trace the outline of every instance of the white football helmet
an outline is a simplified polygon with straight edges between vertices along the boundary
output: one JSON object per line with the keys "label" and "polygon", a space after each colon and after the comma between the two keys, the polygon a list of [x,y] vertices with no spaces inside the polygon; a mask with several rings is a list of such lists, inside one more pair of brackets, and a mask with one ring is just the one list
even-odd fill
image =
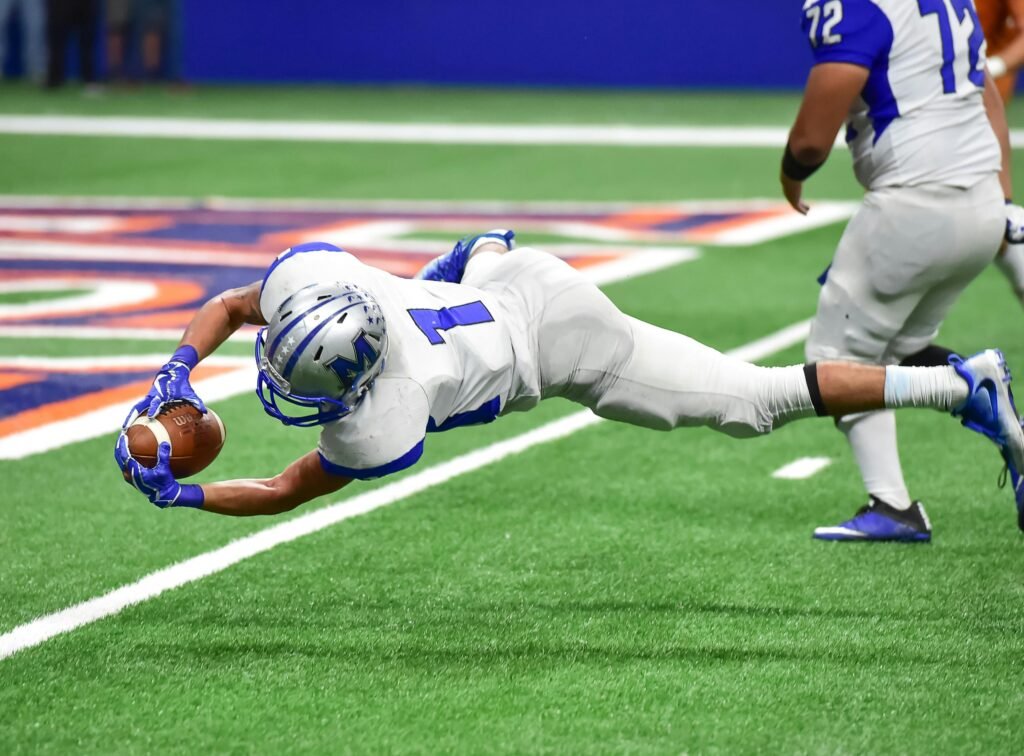
{"label": "white football helmet", "polygon": [[[256,359],[259,371],[257,392],[266,412],[287,425],[314,426],[335,420],[351,412],[383,369],[388,347],[386,323],[378,301],[367,291],[351,283],[334,282],[309,285],[294,293],[283,302],[266,327],[259,332],[256,343]],[[278,404],[279,400],[314,412],[301,415],[287,415]]]}

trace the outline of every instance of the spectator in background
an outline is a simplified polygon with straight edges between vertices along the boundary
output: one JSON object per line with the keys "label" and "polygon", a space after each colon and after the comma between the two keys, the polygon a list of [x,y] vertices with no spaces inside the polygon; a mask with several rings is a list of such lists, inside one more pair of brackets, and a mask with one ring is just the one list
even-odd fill
{"label": "spectator in background", "polygon": [[[176,0],[107,0],[108,62],[112,77],[116,79],[133,79],[140,69],[146,80],[176,80],[180,78],[177,59],[178,4]],[[139,65],[133,65],[133,61],[137,61]]]}
{"label": "spectator in background", "polygon": [[27,77],[38,84],[43,82],[46,71],[45,33],[45,15],[44,0],[0,0],[0,78],[3,78],[3,68],[6,57],[4,32],[13,12],[17,12],[20,21],[23,58],[22,70]]}
{"label": "spectator in background", "polygon": [[132,29],[132,15],[131,10],[132,0],[107,0],[106,6],[107,51],[108,73],[110,78],[115,81],[122,81],[130,78],[127,66],[127,61]]}
{"label": "spectator in background", "polygon": [[95,49],[99,24],[99,9],[98,0],[47,0],[47,38],[49,49],[48,57],[49,61],[46,84],[51,88],[60,87],[66,80],[65,61],[69,44],[73,36],[77,36],[80,71],[80,76],[88,91],[94,91],[96,87]]}

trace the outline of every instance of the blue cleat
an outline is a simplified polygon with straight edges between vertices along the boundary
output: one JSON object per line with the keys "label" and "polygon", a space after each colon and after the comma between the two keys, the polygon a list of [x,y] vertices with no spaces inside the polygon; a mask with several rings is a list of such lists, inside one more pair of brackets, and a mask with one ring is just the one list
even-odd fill
{"label": "blue cleat", "polygon": [[960,418],[963,425],[987,437],[997,445],[1006,464],[1013,491],[1018,513],[1018,527],[1024,529],[1024,431],[1015,405],[1011,387],[1011,374],[1001,351],[990,349],[964,360],[956,356],[950,357],[950,362],[959,376],[968,383],[969,394],[967,402],[952,411],[954,416]]}
{"label": "blue cleat", "polygon": [[836,526],[822,527],[816,528],[813,535],[815,539],[835,541],[868,541],[929,542],[931,538],[931,525],[923,506],[919,501],[914,502],[908,510],[896,509],[877,497],[871,496],[869,502],[859,510],[854,517]]}
{"label": "blue cleat", "polygon": [[485,243],[501,243],[509,250],[513,249],[515,234],[512,230],[496,229],[475,237],[466,237],[457,242],[453,250],[432,260],[413,277],[420,280],[439,281],[453,283],[460,283],[470,256],[477,247]]}

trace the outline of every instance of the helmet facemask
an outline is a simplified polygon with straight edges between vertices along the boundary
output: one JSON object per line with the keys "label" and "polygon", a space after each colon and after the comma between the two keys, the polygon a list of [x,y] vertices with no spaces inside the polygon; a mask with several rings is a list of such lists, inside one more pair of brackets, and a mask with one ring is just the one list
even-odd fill
{"label": "helmet facemask", "polygon": [[[370,293],[350,283],[312,284],[293,294],[278,309],[268,326],[260,330],[256,342],[256,358],[258,369],[257,393],[267,413],[285,424],[303,427],[321,425],[344,417],[356,407],[382,370],[388,346],[386,326],[379,304]],[[303,414],[289,413],[296,408],[313,411]]]}

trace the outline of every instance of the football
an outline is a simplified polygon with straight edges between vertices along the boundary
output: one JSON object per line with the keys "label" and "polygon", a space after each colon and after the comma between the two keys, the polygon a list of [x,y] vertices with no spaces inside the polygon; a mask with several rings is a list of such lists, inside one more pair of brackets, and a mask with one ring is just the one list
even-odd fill
{"label": "football", "polygon": [[176,402],[169,405],[154,418],[142,413],[127,429],[127,440],[130,453],[141,465],[152,468],[156,465],[158,444],[168,442],[171,446],[170,468],[176,478],[180,479],[194,475],[206,468],[218,455],[225,441],[225,428],[218,415],[211,408],[204,414],[187,402]]}

